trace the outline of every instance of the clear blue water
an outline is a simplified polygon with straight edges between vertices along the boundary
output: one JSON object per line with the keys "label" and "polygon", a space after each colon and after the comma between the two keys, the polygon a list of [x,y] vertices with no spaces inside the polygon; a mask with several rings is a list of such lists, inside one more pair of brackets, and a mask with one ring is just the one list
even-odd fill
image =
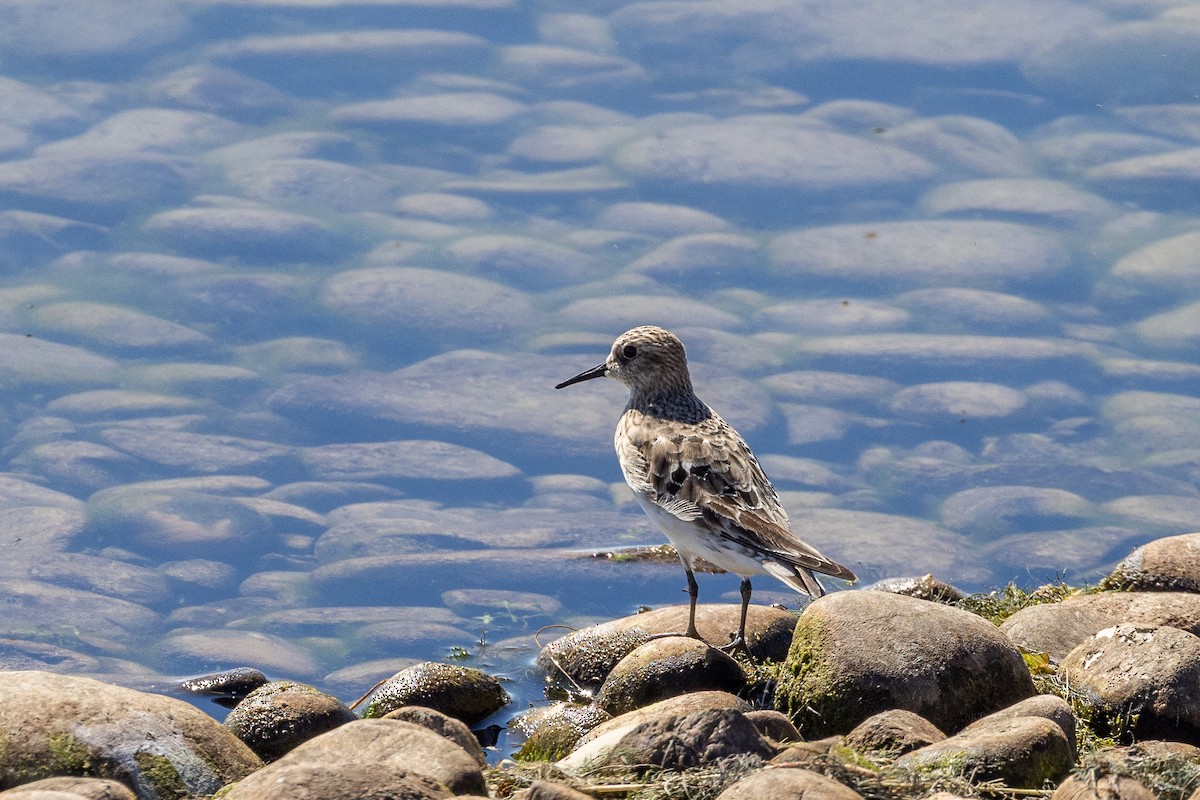
{"label": "clear blue water", "polygon": [[[684,599],[678,567],[589,559],[590,551],[660,542],[623,487],[610,443],[624,397],[618,385],[551,386],[602,359],[617,333],[648,322],[675,329],[688,346],[699,394],[740,429],[766,465],[800,534],[871,581],[930,573],[972,592],[1057,578],[1092,582],[1143,541],[1200,528],[1200,190],[1200,106],[1195,89],[1200,20],[1195,4],[1018,3],[590,2],[44,1],[0,8],[0,399],[5,436],[0,581],[5,662],[158,687],[180,676],[243,665],[313,683],[347,699],[413,660],[455,658],[504,676],[515,699],[498,721],[540,699],[540,680],[529,669],[542,625],[581,625]],[[702,576],[702,599],[737,601],[735,576]],[[801,598],[760,578],[755,598],[798,606]]]}

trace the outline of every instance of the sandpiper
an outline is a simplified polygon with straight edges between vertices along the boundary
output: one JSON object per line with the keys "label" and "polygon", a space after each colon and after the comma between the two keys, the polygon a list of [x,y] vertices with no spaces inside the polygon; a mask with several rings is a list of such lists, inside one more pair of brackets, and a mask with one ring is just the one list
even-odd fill
{"label": "sandpiper", "polygon": [[621,469],[642,508],[675,546],[685,570],[690,603],[687,636],[701,639],[695,625],[698,588],[693,569],[698,558],[740,576],[741,612],[738,633],[720,649],[748,651],[744,633],[754,574],[769,574],[799,592],[819,598],[825,591],[812,573],[817,572],[850,581],[857,580],[853,572],[799,539],[792,531],[777,494],[742,436],[694,394],[683,344],[676,336],[661,327],[643,326],[629,330],[617,338],[606,361],[557,385],[556,389],[600,377],[616,378],[630,389],[629,403],[617,424],[614,443]]}

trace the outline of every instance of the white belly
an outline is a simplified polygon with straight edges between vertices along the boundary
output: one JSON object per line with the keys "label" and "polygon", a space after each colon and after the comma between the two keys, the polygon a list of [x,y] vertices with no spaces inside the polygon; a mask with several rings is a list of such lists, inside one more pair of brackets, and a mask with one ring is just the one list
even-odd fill
{"label": "white belly", "polygon": [[724,539],[714,533],[710,533],[707,524],[701,520],[687,521],[680,519],[641,494],[635,493],[639,503],[647,515],[663,532],[677,550],[684,564],[692,570],[695,558],[701,558],[727,571],[743,577],[769,573],[762,563],[761,557]]}

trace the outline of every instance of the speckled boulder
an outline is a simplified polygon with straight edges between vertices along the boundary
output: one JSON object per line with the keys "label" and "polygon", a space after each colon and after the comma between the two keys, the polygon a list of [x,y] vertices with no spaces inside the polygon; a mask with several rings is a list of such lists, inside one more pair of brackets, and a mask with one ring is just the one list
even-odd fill
{"label": "speckled boulder", "polygon": [[716,800],[773,800],[787,798],[803,798],[807,800],[861,800],[862,795],[847,787],[821,774],[806,769],[771,769],[756,771],[737,781],[719,794]]}
{"label": "speckled boulder", "polygon": [[625,728],[630,729],[641,723],[663,716],[676,716],[689,714],[708,709],[732,709],[747,713],[753,709],[748,702],[730,693],[718,691],[701,691],[672,697],[601,722],[585,734],[579,741],[580,746],[618,729]]}
{"label": "speckled boulder", "polygon": [[1200,684],[1200,637],[1172,627],[1124,624],[1102,630],[1071,651],[1062,662],[1060,673],[1090,710],[1093,723],[1117,736],[1132,736],[1136,739],[1164,739],[1200,745],[1200,697],[1195,690]]}
{"label": "speckled boulder", "polygon": [[390,764],[334,763],[290,763],[276,762],[238,783],[220,795],[221,800],[353,800],[443,800],[453,795],[441,784],[425,775]]}
{"label": "speckled boulder", "polygon": [[1101,583],[1101,587],[1122,590],[1200,592],[1200,533],[1190,533],[1157,539],[1137,548],[1116,567]]}
{"label": "speckled boulder", "polygon": [[857,751],[882,753],[895,757],[945,739],[945,735],[926,719],[912,712],[898,709],[892,709],[874,715],[865,720],[846,735],[846,744]]}
{"label": "speckled boulder", "polygon": [[265,761],[275,760],[302,742],[358,718],[342,701],[310,686],[289,681],[279,681],[265,684],[249,694],[227,716],[224,725]]}
{"label": "speckled boulder", "polygon": [[584,793],[559,783],[535,780],[530,786],[513,794],[511,800],[594,800],[593,796]]}
{"label": "speckled boulder", "polygon": [[1043,652],[1059,662],[1075,647],[1100,630],[1122,623],[1168,625],[1200,635],[1200,594],[1181,592],[1135,592],[1114,591],[1070,597],[1058,603],[1047,603],[1028,607],[1010,616],[999,629],[1015,643],[1031,652]]}
{"label": "speckled boulder", "polygon": [[646,642],[624,658],[612,669],[601,688],[595,702],[598,707],[614,716],[670,697],[693,692],[714,690],[735,693],[745,686],[746,678],[739,664],[727,654],[700,641],[687,637],[667,637]]}
{"label": "speckled boulder", "polygon": [[509,727],[525,737],[525,741],[514,757],[521,761],[544,760],[550,761],[562,758],[572,750],[582,737],[598,725],[613,718],[609,714],[593,705],[588,705],[560,702],[547,706],[534,708],[519,715],[510,721]]}
{"label": "speckled boulder", "polygon": [[487,765],[486,756],[478,740],[467,725],[461,721],[433,709],[417,706],[406,706],[386,714],[383,719],[395,719],[420,725],[448,739],[461,747],[472,756],[481,768]]}
{"label": "speckled boulder", "polygon": [[1046,781],[1057,782],[1069,772],[1074,763],[1074,755],[1060,726],[1052,720],[1037,717],[990,718],[986,724],[970,728],[938,742],[908,753],[894,762],[898,768],[937,772],[956,771],[971,780],[982,782],[996,780],[1011,788],[1041,788]]}
{"label": "speckled boulder", "polygon": [[4,758],[0,760],[0,789],[51,776],[74,775],[112,778],[131,786],[143,785],[163,799],[209,794],[261,767],[262,761],[243,743],[211,717],[182,700],[137,691],[92,680],[36,671],[0,672],[0,740],[5,743]]}
{"label": "speckled boulder", "polygon": [[680,770],[716,762],[734,756],[751,755],[767,760],[775,754],[775,748],[761,736],[742,712],[729,708],[704,710],[688,714],[670,714],[658,716],[629,728],[619,728],[607,735],[593,739],[557,764],[567,772],[585,772],[604,766],[622,766],[639,773],[651,768]]}
{"label": "speckled boulder", "polygon": [[1158,800],[1158,796],[1137,780],[1131,777],[1114,775],[1099,775],[1089,772],[1069,776],[1059,785],[1050,800]]}
{"label": "speckled boulder", "polygon": [[812,603],[800,617],[776,690],[776,708],[790,715],[806,739],[846,733],[873,714],[893,708],[918,713],[944,732],[956,732],[974,720],[1034,694],[1032,679],[1019,650],[991,624],[974,614],[932,602],[876,591],[849,591],[827,595]]}
{"label": "speckled boulder", "polygon": [[373,693],[363,714],[364,718],[381,717],[398,708],[411,705],[428,707],[470,724],[486,717],[503,707],[509,699],[497,679],[475,668],[432,662],[425,662],[401,671],[386,681]]}
{"label": "speckled boulder", "polygon": [[[538,668],[550,676],[566,675],[573,682],[586,689],[595,689],[601,685],[611,669],[625,656],[657,634],[680,633],[686,629],[688,608],[685,604],[661,608],[581,629],[550,643],[538,657]],[[746,633],[747,643],[753,658],[758,661],[779,661],[786,655],[797,617],[792,613],[772,607],[752,605],[748,610]],[[729,633],[737,630],[740,608],[738,604],[709,604],[697,606],[696,622],[698,630],[708,643],[719,646],[729,642]]]}
{"label": "speckled boulder", "polygon": [[60,776],[34,781],[0,793],[0,798],[11,800],[71,800],[137,800],[137,795],[126,785],[118,781],[108,779]]}
{"label": "speckled boulder", "polygon": [[1058,695],[1041,694],[1028,698],[978,720],[966,727],[964,731],[988,726],[997,721],[1026,716],[1034,716],[1046,718],[1059,725],[1067,739],[1074,759],[1076,752],[1076,733],[1077,721],[1070,704]]}
{"label": "speckled boulder", "polygon": [[[432,786],[447,789],[454,794],[487,794],[481,768],[472,756],[451,741],[421,726],[399,720],[367,719],[349,723],[300,744],[284,756],[240,783],[228,796],[242,800],[247,797],[269,797],[261,793],[275,782],[302,785],[319,777],[321,768],[339,769],[351,765],[360,775],[369,776],[376,772],[393,780],[407,781],[409,775],[421,776],[432,782]],[[316,798],[322,796],[314,793],[302,796]],[[335,796],[349,798],[355,795],[339,794]],[[356,786],[370,786],[359,781]]]}

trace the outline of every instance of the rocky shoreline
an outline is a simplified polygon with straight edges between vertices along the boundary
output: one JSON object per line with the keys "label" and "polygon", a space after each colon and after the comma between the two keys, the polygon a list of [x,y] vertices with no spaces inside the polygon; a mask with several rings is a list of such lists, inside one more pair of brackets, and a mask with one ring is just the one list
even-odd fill
{"label": "rocky shoreline", "polygon": [[[735,659],[704,642],[659,634],[681,630],[686,607],[664,608],[573,632],[547,645],[537,661],[557,702],[523,712],[510,725],[525,738],[514,758],[491,767],[471,727],[510,702],[499,680],[472,667],[428,662],[404,670],[370,691],[359,711],[310,686],[243,669],[190,682],[187,688],[236,704],[223,725],[183,700],[42,671],[0,671],[0,799],[53,800],[156,798],[435,799],[455,796],[563,800],[610,797],[740,800],[807,797],[835,800],[976,796],[1200,800],[1200,533],[1162,538],[1139,548],[1094,589],[1049,586],[1027,595],[1014,589],[967,598],[927,577],[832,594],[813,603],[799,616],[772,607],[752,607],[747,629],[752,659]],[[737,605],[702,605],[696,623],[707,641],[721,644],[736,626]]]}

